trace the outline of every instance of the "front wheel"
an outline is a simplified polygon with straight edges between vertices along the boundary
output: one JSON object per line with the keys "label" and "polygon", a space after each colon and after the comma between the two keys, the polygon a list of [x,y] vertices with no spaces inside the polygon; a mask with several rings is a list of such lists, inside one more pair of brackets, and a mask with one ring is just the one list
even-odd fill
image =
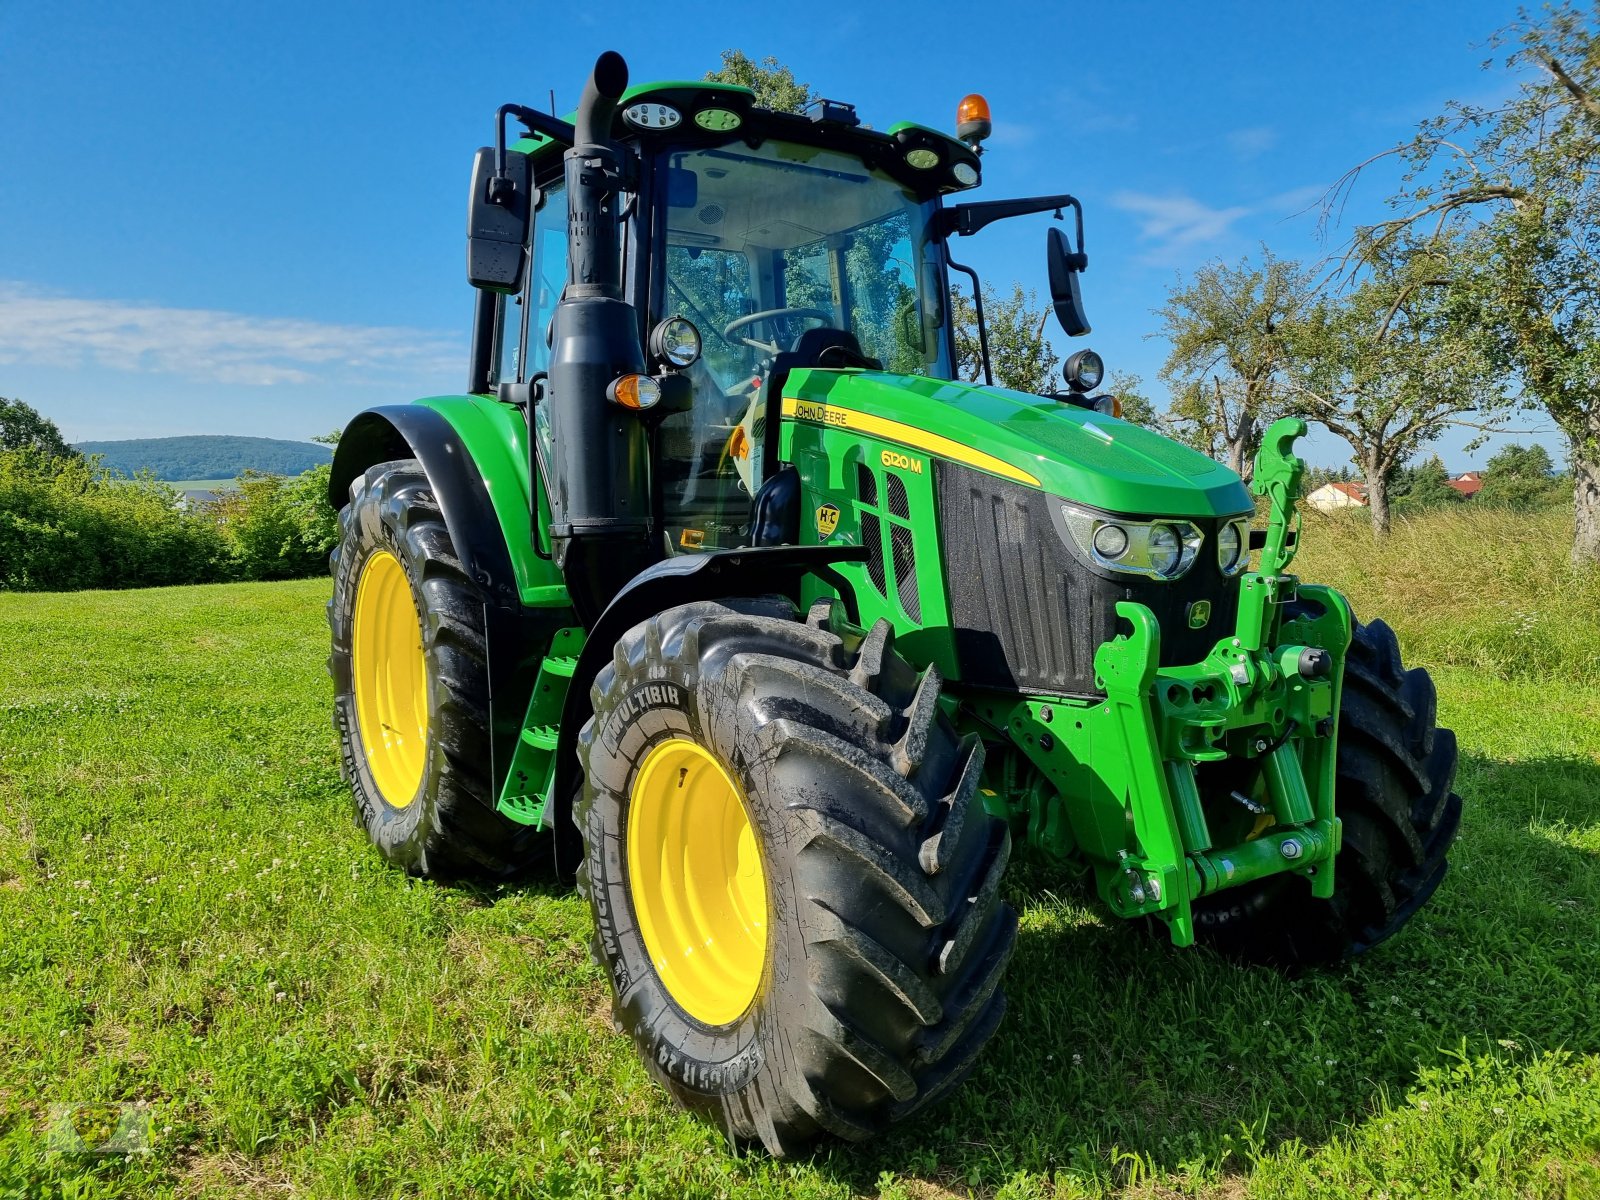
{"label": "front wheel", "polygon": [[1357,627],[1347,656],[1338,732],[1335,802],[1344,837],[1335,865],[1335,894],[1327,901],[1314,898],[1305,879],[1280,875],[1196,901],[1194,913],[1197,937],[1236,958],[1285,966],[1329,964],[1360,954],[1397,933],[1432,896],[1447,870],[1446,855],[1459,829],[1462,801],[1452,790],[1458,759],[1454,733],[1436,726],[1436,692],[1426,670],[1403,668],[1397,639],[1387,623],[1377,621]]}
{"label": "front wheel", "polygon": [[802,623],[786,599],[689,603],[630,630],[596,681],[596,711],[579,738],[587,783],[575,815],[587,848],[578,879],[596,918],[595,955],[610,975],[616,1016],[655,1077],[684,1105],[717,1121],[732,1140],[760,1140],[773,1155],[793,1153],[824,1132],[859,1141],[922,1108],[959,1080],[994,1031],[1005,1007],[998,985],[1015,938],[1016,916],[996,895],[1010,846],[1006,827],[988,816],[977,793],[983,750],[976,738],[959,739],[936,705],[941,682],[935,669],[919,675],[893,651],[886,621],[864,637],[841,634],[831,606],[821,605]]}
{"label": "front wheel", "polygon": [[509,876],[548,856],[550,836],[498,815],[490,771],[489,687],[482,597],[463,569],[426,476],[416,459],[377,463],[351,483],[350,501],[340,512],[341,538],[330,559],[335,589],[326,609],[332,644],[328,666],[334,682],[334,720],[359,822],[387,861],[417,875],[448,879]]}

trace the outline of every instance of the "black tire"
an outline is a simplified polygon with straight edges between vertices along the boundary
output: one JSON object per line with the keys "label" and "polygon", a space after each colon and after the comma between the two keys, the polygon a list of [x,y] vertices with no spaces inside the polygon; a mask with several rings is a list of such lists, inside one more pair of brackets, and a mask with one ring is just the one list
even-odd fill
{"label": "black tire", "polygon": [[[586,842],[578,883],[595,912],[595,958],[611,975],[616,1021],[634,1040],[649,1071],[685,1106],[713,1120],[734,1141],[760,1141],[773,1155],[793,1154],[824,1133],[860,1141],[935,1101],[963,1076],[1004,1015],[1000,979],[1013,947],[1017,917],[996,895],[1011,843],[1006,825],[989,817],[977,793],[984,752],[976,737],[959,739],[936,705],[941,683],[936,669],[918,675],[892,648],[892,630],[882,620],[864,637],[841,636],[833,607],[820,603],[802,623],[787,599],[691,603],[665,612],[628,632],[594,685],[595,714],[579,738],[587,783],[574,815]],[[767,946],[759,987],[743,1014],[719,1027],[698,1022],[675,1001],[650,961],[630,893],[626,832],[636,769],[653,746],[678,736],[708,749],[739,786],[760,847],[768,897]]]}
{"label": "black tire", "polygon": [[1330,964],[1363,953],[1395,934],[1432,896],[1447,871],[1447,853],[1459,830],[1462,802],[1452,789],[1458,761],[1455,734],[1436,725],[1436,691],[1424,669],[1404,670],[1395,633],[1382,620],[1357,626],[1347,660],[1338,734],[1336,810],[1343,824],[1343,842],[1335,864],[1335,893],[1328,901],[1314,899],[1304,878],[1281,876],[1198,900],[1194,910],[1197,937],[1237,958],[1283,966]]}
{"label": "black tire", "polygon": [[[490,725],[483,606],[479,591],[464,572],[421,464],[410,459],[378,463],[352,482],[349,502],[340,512],[341,537],[329,560],[335,586],[326,610],[333,643],[328,667],[335,684],[334,723],[340,739],[343,774],[352,788],[358,822],[387,861],[416,875],[444,879],[503,878],[521,871],[540,858],[552,835],[507,820],[496,812],[490,772]],[[409,800],[386,801],[375,779],[362,739],[356,706],[352,652],[358,584],[371,556],[383,550],[394,556],[403,568],[417,615],[426,673],[428,726],[421,781]]]}

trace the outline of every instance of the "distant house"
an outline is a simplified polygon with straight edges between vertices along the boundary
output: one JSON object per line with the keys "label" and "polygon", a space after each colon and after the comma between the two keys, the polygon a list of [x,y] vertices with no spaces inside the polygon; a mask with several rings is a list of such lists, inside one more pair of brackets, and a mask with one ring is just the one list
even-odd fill
{"label": "distant house", "polygon": [[1365,484],[1357,482],[1330,482],[1312,491],[1306,498],[1311,506],[1322,511],[1331,511],[1353,507],[1368,507],[1368,502]]}
{"label": "distant house", "polygon": [[181,489],[176,507],[181,510],[187,510],[208,505],[219,499],[222,494],[220,491],[207,489]]}
{"label": "distant house", "polygon": [[1447,481],[1449,487],[1455,490],[1465,498],[1469,498],[1475,495],[1482,489],[1483,481],[1481,472],[1475,471],[1467,471]]}

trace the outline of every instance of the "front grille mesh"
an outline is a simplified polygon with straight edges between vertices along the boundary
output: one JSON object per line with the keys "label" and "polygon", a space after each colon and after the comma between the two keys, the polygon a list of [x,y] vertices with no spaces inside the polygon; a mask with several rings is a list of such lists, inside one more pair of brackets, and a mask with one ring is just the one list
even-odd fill
{"label": "front grille mesh", "polygon": [[880,520],[875,514],[865,512],[861,513],[861,536],[869,554],[867,565],[869,579],[880,595],[887,596],[883,542]]}
{"label": "front grille mesh", "polygon": [[[1221,638],[1232,635],[1239,582],[1223,577],[1214,560],[1216,522],[1200,522],[1207,538],[1200,558],[1186,577],[1174,583],[1134,578],[1111,579],[1095,573],[1067,547],[1050,516],[1051,499],[1044,493],[941,461],[935,469],[947,590],[962,681],[974,685],[1053,694],[1094,696],[1102,693],[1094,678],[1094,654],[1118,632],[1117,601],[1130,600],[1149,606],[1162,627],[1162,665],[1199,662]],[[1213,617],[1204,629],[1190,630],[1187,619],[1189,604],[1202,599],[1211,601]]]}

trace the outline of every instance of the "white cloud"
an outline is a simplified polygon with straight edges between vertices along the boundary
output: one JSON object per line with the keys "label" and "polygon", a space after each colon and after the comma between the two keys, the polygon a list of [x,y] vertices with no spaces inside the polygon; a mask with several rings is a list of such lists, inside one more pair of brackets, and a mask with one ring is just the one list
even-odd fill
{"label": "white cloud", "polygon": [[1236,222],[1253,212],[1249,206],[1213,208],[1189,196],[1178,194],[1161,196],[1122,190],[1111,197],[1113,205],[1140,218],[1140,239],[1155,244],[1152,253],[1163,258],[1190,247],[1219,239],[1228,233]]}
{"label": "white cloud", "polygon": [[1142,260],[1148,266],[1183,266],[1194,258],[1194,251],[1229,239],[1239,222],[1251,217],[1279,224],[1308,214],[1325,194],[1325,186],[1310,184],[1265,197],[1255,204],[1214,207],[1183,193],[1160,195],[1128,191],[1117,192],[1110,199],[1114,206],[1139,217],[1139,240],[1148,244]]}
{"label": "white cloud", "polygon": [[1226,135],[1227,144],[1237,158],[1241,160],[1252,159],[1273,148],[1280,138],[1276,130],[1269,126],[1258,126],[1234,130]]}
{"label": "white cloud", "polygon": [[128,371],[171,374],[202,382],[263,386],[348,381],[378,373],[432,376],[459,368],[460,352],[452,340],[435,333],[401,328],[330,324],[294,318],[263,317],[213,310],[177,308],[137,302],[75,298],[0,280],[0,363],[71,367],[91,364]]}

